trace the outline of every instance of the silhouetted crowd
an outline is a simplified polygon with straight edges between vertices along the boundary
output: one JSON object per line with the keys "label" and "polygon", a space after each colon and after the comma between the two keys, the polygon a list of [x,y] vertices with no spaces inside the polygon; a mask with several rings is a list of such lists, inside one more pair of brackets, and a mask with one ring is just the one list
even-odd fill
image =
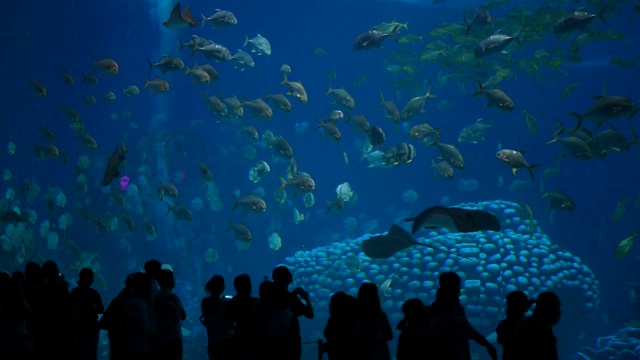
{"label": "silhouetted crowd", "polygon": [[[175,279],[172,270],[164,269],[158,260],[149,260],[144,266],[144,272],[131,273],[125,280],[125,286],[105,310],[100,294],[93,288],[94,272],[86,267],[80,271],[76,287],[72,289],[53,261],[47,261],[41,265],[33,262],[26,264],[24,272],[0,273],[0,359],[98,359],[99,330],[106,330],[109,338],[109,356],[110,360],[183,359],[182,321],[187,317],[180,298],[174,293]],[[271,279],[265,278],[259,286],[259,297],[252,296],[253,286],[249,275],[241,274],[234,278],[235,297],[224,296],[225,280],[221,275],[215,275],[203,286],[208,295],[202,299],[200,320],[206,329],[209,360],[251,360],[260,359],[300,360],[302,352],[299,317],[314,318],[314,310],[308,293],[300,287],[288,291],[294,277],[285,265],[273,269]],[[470,324],[460,301],[461,277],[453,271],[440,274],[435,301],[426,306],[419,298],[407,299],[402,306],[403,318],[396,327],[399,332],[395,359],[400,360],[471,360],[470,339],[484,346],[492,359],[498,359],[496,348]],[[392,356],[389,343],[393,338],[393,330],[387,315],[382,309],[377,284],[363,281],[355,298],[340,290],[331,296],[329,308],[330,316],[324,329],[325,342],[320,347],[330,360],[354,359],[371,360],[390,360]],[[553,329],[560,319],[560,301],[555,293],[547,290],[531,301],[522,290],[508,293],[506,317],[497,324],[497,342],[503,346],[502,360],[553,360],[558,359],[556,341]],[[534,303],[532,315],[525,315]]]}

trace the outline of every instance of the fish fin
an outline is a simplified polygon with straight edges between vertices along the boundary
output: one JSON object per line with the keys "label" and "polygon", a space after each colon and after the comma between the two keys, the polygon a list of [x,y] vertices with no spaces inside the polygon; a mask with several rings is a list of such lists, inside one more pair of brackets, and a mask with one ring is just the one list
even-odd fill
{"label": "fish fin", "polygon": [[476,92],[473,93],[472,96],[477,96],[482,94],[483,92],[484,94],[484,88],[479,79],[477,82],[477,88]]}
{"label": "fish fin", "polygon": [[608,25],[607,21],[605,20],[604,15],[606,10],[610,4],[606,3],[599,11],[598,14],[598,18],[606,25]]}
{"label": "fish fin", "polygon": [[514,167],[513,169],[512,167],[512,173],[514,177],[516,174],[518,169]]}
{"label": "fish fin", "polygon": [[584,116],[580,114],[573,112],[569,112],[569,116],[570,115],[576,118],[578,121],[575,127],[571,130],[571,134],[574,134],[581,126],[584,120]]}
{"label": "fish fin", "polygon": [[249,39],[247,35],[245,33],[245,40],[243,44],[243,47],[246,47],[249,42]]}
{"label": "fish fin", "polygon": [[541,164],[531,164],[528,168],[528,170],[530,174],[532,180],[535,180],[534,177],[533,169],[541,166]]}
{"label": "fish fin", "polygon": [[172,208],[170,204],[167,202],[166,201],[167,206],[167,210],[165,215],[167,215],[171,212]]}
{"label": "fish fin", "polygon": [[280,177],[281,187],[278,189],[279,191],[284,190],[287,184],[286,180],[282,177]]}
{"label": "fish fin", "polygon": [[232,208],[232,211],[234,211],[237,207],[239,204],[238,198],[235,195],[233,196],[234,204]]}

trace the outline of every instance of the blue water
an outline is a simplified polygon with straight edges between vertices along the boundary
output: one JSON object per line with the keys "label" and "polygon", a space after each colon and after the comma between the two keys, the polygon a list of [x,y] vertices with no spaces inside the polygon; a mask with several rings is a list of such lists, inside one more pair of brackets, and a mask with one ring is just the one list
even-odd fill
{"label": "blue water", "polygon": [[[196,320],[203,284],[215,272],[226,276],[228,293],[233,295],[232,280],[237,273],[250,273],[256,285],[272,268],[297,252],[386,231],[400,213],[413,214],[446,200],[449,205],[501,199],[531,205],[540,227],[552,242],[582,259],[599,280],[602,301],[597,312],[584,316],[598,325],[598,331],[561,337],[567,355],[618,329],[638,315],[638,304],[629,302],[627,282],[638,282],[639,249],[618,260],[613,256],[618,242],[636,230],[640,204],[633,204],[640,195],[637,146],[627,152],[609,154],[605,160],[562,159],[558,162],[559,175],[543,179],[542,170],[553,167],[560,146],[544,144],[551,139],[556,117],[569,127],[576,121],[567,112],[584,112],[606,83],[607,94],[626,96],[639,103],[639,68],[624,69],[608,64],[611,57],[631,58],[638,55],[638,18],[630,4],[617,4],[606,25],[596,19],[590,26],[598,30],[615,29],[626,36],[616,41],[592,40],[581,52],[583,64],[562,64],[564,75],[539,81],[517,69],[514,63],[539,49],[568,48],[577,34],[562,40],[547,32],[540,40],[511,48],[516,76],[498,85],[515,100],[516,109],[507,115],[485,107],[485,97],[472,97],[476,77],[432,86],[437,99],[427,101],[425,112],[411,121],[411,126],[427,120],[432,126],[443,126],[442,142],[455,144],[463,154],[467,166],[450,181],[434,178],[429,168],[439,151],[408,137],[405,130],[395,131],[379,107],[379,89],[401,109],[410,98],[427,90],[397,91],[388,87],[392,77],[382,64],[396,51],[422,52],[423,44],[402,45],[387,39],[383,48],[354,53],[351,45],[358,34],[383,21],[409,22],[409,33],[424,36],[424,44],[435,40],[427,32],[443,23],[461,22],[463,10],[477,8],[482,2],[449,1],[439,4],[408,1],[189,2],[194,17],[212,14],[217,7],[235,12],[238,25],[215,30],[208,26],[176,30],[161,26],[175,3],[166,1],[43,2],[35,6],[21,2],[9,4],[2,17],[4,54],[1,59],[0,116],[2,120],[0,170],[9,169],[13,178],[2,182],[2,194],[28,180],[40,184],[41,192],[31,205],[21,196],[5,204],[22,210],[33,209],[39,217],[33,225],[35,260],[55,259],[73,279],[73,258],[65,249],[65,240],[75,241],[84,252],[99,253],[100,270],[108,287],[100,290],[107,301],[119,291],[126,273],[139,270],[148,258],[156,258],[175,268],[179,293],[191,309],[190,318]],[[203,98],[205,93],[253,99],[286,90],[279,69],[286,62],[293,70],[289,80],[301,80],[309,95],[309,104],[302,104],[291,98],[292,113],[275,110],[273,120],[245,117],[243,123],[284,136],[293,147],[299,170],[310,174],[316,180],[315,207],[305,208],[302,197],[288,192],[288,201],[281,205],[272,196],[286,170],[286,162],[272,158],[273,151],[238,134],[239,122],[212,117]],[[254,56],[256,67],[241,72],[230,63],[212,63],[221,77],[209,85],[197,85],[179,72],[163,75],[171,87],[169,93],[154,95],[144,87],[144,78],[162,74],[155,68],[149,76],[146,58],[156,62],[163,54],[180,56],[188,66],[206,63],[202,55],[178,50],[180,37],[186,41],[194,34],[227,46],[232,54],[243,45],[245,35],[252,37],[259,33],[271,40],[272,56]],[[343,138],[336,143],[314,128],[320,116],[326,118],[329,110],[338,108],[326,94],[329,84],[335,88],[345,87],[356,101],[355,114],[361,113],[387,133],[384,148],[406,142],[417,147],[415,161],[390,168],[369,168],[355,142],[365,138],[349,124],[339,124]],[[135,180],[149,167],[148,186],[136,197],[128,197],[124,209],[111,201],[101,185],[104,163],[113,150],[124,141],[128,147],[125,173]],[[191,222],[175,222],[155,195],[155,183],[180,178],[178,203],[187,206],[198,196],[205,202]],[[508,190],[514,179],[529,180],[525,170],[515,176],[494,157],[499,147],[523,150],[530,163],[539,163],[534,184],[523,191]],[[132,214],[138,228],[132,233],[121,228],[109,233],[95,231],[94,222],[84,222],[75,205],[90,200],[91,214]],[[243,216],[240,210],[232,211],[234,192],[244,196],[260,187],[264,189],[268,209],[265,214]],[[99,144],[96,152],[83,148],[59,109],[73,106]],[[39,161],[34,156],[33,146],[47,143],[38,129],[45,125],[56,133],[55,144],[70,157],[67,165],[56,159]],[[58,249],[49,250],[39,234],[39,225],[47,219],[54,225],[65,211],[73,215],[73,224],[65,231],[54,228],[60,238]],[[547,191],[560,190],[570,195],[578,204],[575,212],[549,212],[541,196],[539,179]],[[457,133],[478,118],[492,119],[493,127],[479,144],[456,144]],[[326,200],[334,200],[336,186],[349,181],[359,199],[339,213],[324,214]],[[212,211],[206,199],[206,190],[198,166],[202,161],[209,165],[224,209]],[[248,251],[238,251],[227,228],[228,221],[245,223],[253,232],[253,241]],[[94,166],[84,174],[90,179],[86,195],[74,196],[77,158],[90,155]],[[435,62],[416,64],[423,74],[414,80],[424,84],[435,81],[438,73],[454,75],[456,70]],[[48,188],[63,190],[69,202],[52,214],[44,207]],[[92,62],[107,57],[118,61],[119,75],[101,77]],[[259,159],[269,162],[272,172],[257,184],[250,182],[247,174]],[[1,259],[0,268],[12,271],[22,267],[14,261],[18,248],[13,248]],[[494,20],[505,16],[514,6],[538,7],[520,0],[492,10]],[[146,217],[152,218],[159,238],[147,242],[141,220]],[[525,108],[537,119],[538,135],[531,135],[520,112]],[[611,123],[629,138],[637,117],[629,121],[618,118]],[[47,98],[38,98],[27,86],[29,79],[41,82],[47,89]],[[303,324],[306,339],[314,339],[324,325],[316,321]],[[615,207],[624,195],[628,200],[625,214],[615,223],[612,218]],[[275,231],[282,237],[282,249],[271,251],[266,240]],[[458,189],[457,179],[475,180],[478,188],[472,191]],[[420,198],[413,204],[404,203],[402,193],[413,188]],[[220,254],[216,263],[206,262],[202,254],[210,247]],[[84,73],[98,75],[99,85],[92,87],[81,81]],[[569,98],[559,98],[566,84],[581,83]],[[142,90],[138,96],[126,97],[121,91],[130,84]],[[343,227],[346,217],[356,218],[359,227],[350,232]],[[243,157],[244,147],[253,145],[258,152],[255,160]],[[71,72],[76,82],[72,87],[61,81],[62,72]],[[307,216],[299,225],[293,222],[293,207]],[[158,158],[157,142],[165,141],[164,161]],[[107,103],[100,97],[111,90],[117,100]],[[296,133],[296,123],[309,122],[306,132]],[[3,147],[13,141],[17,152],[10,156]],[[95,95],[98,104],[85,105],[82,98]],[[313,54],[320,47],[327,56]],[[189,324],[196,333],[197,320]],[[451,106],[437,106],[445,99]]]}

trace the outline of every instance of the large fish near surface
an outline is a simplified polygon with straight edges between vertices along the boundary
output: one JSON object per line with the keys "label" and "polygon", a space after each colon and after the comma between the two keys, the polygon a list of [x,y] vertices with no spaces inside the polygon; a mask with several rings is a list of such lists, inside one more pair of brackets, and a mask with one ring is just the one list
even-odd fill
{"label": "large fish near surface", "polygon": [[605,24],[606,24],[604,17],[604,12],[608,6],[604,5],[606,6],[602,7],[598,14],[589,13],[584,11],[578,10],[568,15],[563,17],[556,22],[554,26],[554,34],[560,34],[570,32],[576,30],[580,30],[584,31],[589,24],[597,17]]}
{"label": "large fish near surface", "polygon": [[574,132],[581,127],[583,121],[586,120],[595,123],[597,128],[609,121],[620,118],[625,117],[629,120],[630,119],[637,114],[640,109],[635,104],[630,98],[622,96],[594,96],[595,101],[582,115],[571,111],[569,114],[577,118],[578,122],[574,130]]}
{"label": "large fish near surface", "polygon": [[412,227],[412,233],[415,234],[419,229],[424,228],[432,229],[443,228],[453,231],[466,233],[467,232],[473,232],[485,230],[496,231],[501,231],[501,226],[497,217],[491,213],[483,210],[475,210],[452,207],[434,206],[423,211],[415,217],[406,218],[404,222],[413,222]]}
{"label": "large fish near surface", "polygon": [[374,28],[366,32],[364,32],[358,35],[353,45],[353,50],[359,51],[360,50],[366,50],[374,48],[382,48],[382,43],[389,37],[396,38],[397,30],[400,25],[396,24],[390,32],[381,31]]}
{"label": "large fish near surface", "polygon": [[475,50],[475,57],[478,58],[485,57],[494,54],[503,52],[509,44],[515,40],[522,47],[521,38],[521,30],[517,35],[513,36],[506,35],[500,33],[500,29],[497,32],[490,36],[482,40],[477,46]]}

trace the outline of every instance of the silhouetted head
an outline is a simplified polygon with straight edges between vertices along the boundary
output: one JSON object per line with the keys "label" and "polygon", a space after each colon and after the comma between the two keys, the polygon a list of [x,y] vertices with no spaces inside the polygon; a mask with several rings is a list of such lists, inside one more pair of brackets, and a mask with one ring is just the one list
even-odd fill
{"label": "silhouetted head", "polygon": [[[175,280],[174,276],[173,271],[166,269],[161,269],[158,273],[157,279],[156,279],[160,288],[167,289],[173,289],[175,286]],[[223,284],[224,286],[224,282],[223,280]]]}
{"label": "silhouetted head", "polygon": [[280,265],[273,269],[272,273],[272,277],[273,281],[278,287],[286,288],[293,282],[293,277],[288,267],[284,265]]}
{"label": "silhouetted head", "polygon": [[225,283],[224,279],[221,275],[215,274],[205,285],[205,291],[206,291],[215,297],[219,297],[224,292],[225,288]]}
{"label": "silhouetted head", "polygon": [[374,283],[370,282],[363,282],[359,288],[357,296],[358,304],[359,309],[363,309],[365,313],[373,312],[381,309],[378,286]]}
{"label": "silhouetted head", "polygon": [[82,268],[80,272],[79,273],[78,285],[81,286],[85,286],[89,287],[93,284],[94,280],[94,273],[91,269],[87,268]]}
{"label": "silhouetted head", "polygon": [[125,280],[125,286],[133,292],[137,296],[144,298],[151,293],[152,285],[152,279],[150,275],[144,272],[135,272],[127,276]]}
{"label": "silhouetted head", "polygon": [[25,277],[25,273],[21,271],[17,270],[12,273],[11,276],[12,281],[13,281],[20,284],[24,283]]}
{"label": "silhouetted head", "polygon": [[271,306],[273,302],[273,296],[275,289],[275,284],[273,281],[267,280],[261,283],[259,287],[259,296],[260,302],[266,306]]}
{"label": "silhouetted head", "polygon": [[28,262],[25,266],[25,278],[30,281],[38,281],[40,280],[42,275],[40,263],[39,265],[37,262]]}
{"label": "silhouetted head", "polygon": [[418,298],[410,298],[403,303],[402,307],[402,311],[406,320],[410,324],[414,324],[419,323],[424,313],[424,305],[422,301]]}
{"label": "silhouetted head", "polygon": [[42,273],[45,280],[50,284],[55,283],[60,276],[60,274],[58,266],[56,262],[52,260],[48,260],[43,263],[42,268]]}
{"label": "silhouetted head", "polygon": [[460,295],[461,287],[461,278],[457,273],[449,271],[451,272],[445,272],[440,274],[439,279],[439,287],[445,292],[452,295],[457,297]]}
{"label": "silhouetted head", "polygon": [[346,292],[342,291],[338,291],[333,294],[330,299],[329,310],[331,316],[342,316],[346,313],[345,309],[348,305],[348,300],[346,299],[350,296]]}
{"label": "silhouetted head", "polygon": [[552,326],[557,324],[559,322],[561,314],[560,303],[560,299],[554,292],[550,291],[546,291],[540,294],[539,294],[535,302],[536,306],[533,312],[533,316],[539,319]]}
{"label": "silhouetted head", "polygon": [[234,279],[234,287],[238,295],[250,295],[252,291],[252,285],[250,276],[247,274],[239,274],[241,275],[237,275]]}
{"label": "silhouetted head", "polygon": [[162,263],[160,261],[153,259],[151,259],[144,264],[144,268],[145,272],[154,278],[157,278],[158,274],[160,271],[162,267]]}
{"label": "silhouetted head", "polygon": [[507,315],[512,316],[522,317],[529,309],[533,303],[533,300],[528,299],[527,295],[522,291],[516,290],[512,291],[507,295],[506,302],[507,309],[506,310]]}

